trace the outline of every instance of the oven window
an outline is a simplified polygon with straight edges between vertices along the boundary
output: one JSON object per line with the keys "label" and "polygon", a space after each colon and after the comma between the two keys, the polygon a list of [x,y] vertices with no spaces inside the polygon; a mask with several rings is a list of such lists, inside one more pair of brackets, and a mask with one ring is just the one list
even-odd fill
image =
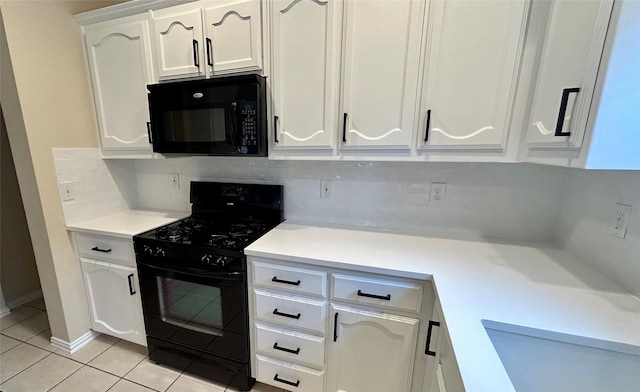
{"label": "oven window", "polygon": [[195,331],[218,336],[223,336],[223,318],[220,288],[169,278],[157,276],[156,280],[160,303],[160,312],[161,318],[164,322]]}
{"label": "oven window", "polygon": [[227,142],[227,131],[230,125],[227,120],[227,111],[223,108],[217,108],[176,110],[166,111],[163,114],[163,128],[165,131],[165,137],[167,142]]}

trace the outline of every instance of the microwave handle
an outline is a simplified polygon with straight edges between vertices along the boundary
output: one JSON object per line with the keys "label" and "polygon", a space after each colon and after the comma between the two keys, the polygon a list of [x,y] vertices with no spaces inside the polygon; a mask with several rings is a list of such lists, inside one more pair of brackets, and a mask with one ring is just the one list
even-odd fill
{"label": "microwave handle", "polygon": [[149,143],[151,144],[153,143],[153,139],[151,129],[151,123],[149,122],[147,122],[147,128]]}

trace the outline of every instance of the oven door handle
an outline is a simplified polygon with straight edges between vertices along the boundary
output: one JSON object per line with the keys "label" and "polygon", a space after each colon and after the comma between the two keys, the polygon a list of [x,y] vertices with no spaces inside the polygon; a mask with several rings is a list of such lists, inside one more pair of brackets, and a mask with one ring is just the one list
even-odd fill
{"label": "oven door handle", "polygon": [[174,274],[196,277],[209,277],[221,279],[234,280],[238,280],[243,276],[243,272],[220,272],[200,271],[199,273],[195,273],[186,271],[182,271],[170,268],[164,267],[160,267],[151,265],[138,261],[137,264],[142,267],[147,268],[158,271],[176,273]]}

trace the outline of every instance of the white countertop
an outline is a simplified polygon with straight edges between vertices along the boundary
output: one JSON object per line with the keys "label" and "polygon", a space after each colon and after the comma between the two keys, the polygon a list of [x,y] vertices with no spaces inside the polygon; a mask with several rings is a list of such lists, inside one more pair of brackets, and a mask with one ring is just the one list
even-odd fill
{"label": "white countertop", "polygon": [[512,384],[482,324],[482,319],[614,342],[640,346],[640,299],[630,294],[590,267],[563,250],[541,247],[443,239],[333,228],[296,225],[284,223],[271,231],[245,249],[247,255],[419,279],[431,279],[441,304],[463,381],[467,391],[514,391]]}
{"label": "white countertop", "polygon": [[141,210],[128,210],[106,216],[76,223],[66,225],[67,230],[92,234],[105,235],[130,239],[135,235],[189,216],[191,212],[177,211],[163,211]]}

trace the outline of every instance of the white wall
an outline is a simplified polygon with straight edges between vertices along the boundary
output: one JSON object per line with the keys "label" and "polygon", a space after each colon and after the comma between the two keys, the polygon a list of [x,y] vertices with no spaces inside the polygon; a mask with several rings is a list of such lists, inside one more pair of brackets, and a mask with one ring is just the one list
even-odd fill
{"label": "white wall", "polygon": [[[640,297],[640,171],[592,171],[576,169],[566,169],[566,185],[556,228],[559,239],[567,249],[623,287],[634,294]],[[612,228],[615,217],[615,202],[632,205],[632,209],[626,238],[622,239],[612,235]]]}
{"label": "white wall", "polygon": [[[411,233],[469,238],[490,238],[541,241],[548,241],[553,238],[558,202],[561,198],[563,169],[545,166],[522,164],[416,163],[368,162],[277,161],[258,158],[195,157],[136,161],[140,207],[180,210],[189,210],[189,181],[193,179],[276,183],[285,185],[285,216],[288,220],[307,223],[352,225],[391,229]],[[446,203],[438,205],[428,205],[429,182],[447,182]],[[320,199],[320,183],[322,179],[332,180],[332,199]],[[169,173],[180,173],[181,191],[171,191],[168,178]]]}

